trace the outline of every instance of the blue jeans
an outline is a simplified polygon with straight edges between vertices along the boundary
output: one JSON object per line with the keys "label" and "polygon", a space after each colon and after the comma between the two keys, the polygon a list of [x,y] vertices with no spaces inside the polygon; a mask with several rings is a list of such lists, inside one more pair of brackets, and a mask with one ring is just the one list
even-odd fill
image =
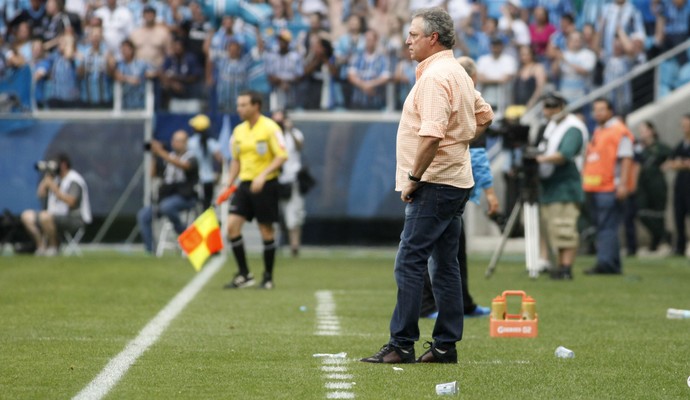
{"label": "blue jeans", "polygon": [[596,225],[596,229],[597,269],[607,272],[620,273],[622,269],[620,255],[620,246],[618,236],[618,229],[620,225],[622,217],[621,212],[621,205],[615,197],[615,192],[602,192],[600,193],[589,193],[588,199],[589,203],[589,208],[592,215],[592,220]]}
{"label": "blue jeans", "polygon": [[[167,217],[173,225],[176,232],[180,234],[184,231],[186,227],[182,222],[179,215],[181,211],[190,209],[196,205],[196,199],[192,198],[185,198],[179,195],[171,195],[160,201],[157,207],[157,215],[160,216],[162,215]],[[154,211],[154,206],[147,206],[138,211],[137,220],[141,233],[145,247],[147,252],[153,252],[153,242],[152,223]]]}
{"label": "blue jeans", "polygon": [[462,224],[461,216],[472,189],[462,189],[440,184],[424,183],[413,195],[413,201],[406,205],[404,226],[396,259],[394,273],[398,288],[397,303],[390,322],[390,344],[400,347],[411,347],[419,338],[418,322],[420,314],[425,272],[428,268],[439,314],[432,335],[435,344],[443,348],[454,348],[457,341],[461,340],[463,329],[463,306],[461,280],[457,257],[459,240]]}

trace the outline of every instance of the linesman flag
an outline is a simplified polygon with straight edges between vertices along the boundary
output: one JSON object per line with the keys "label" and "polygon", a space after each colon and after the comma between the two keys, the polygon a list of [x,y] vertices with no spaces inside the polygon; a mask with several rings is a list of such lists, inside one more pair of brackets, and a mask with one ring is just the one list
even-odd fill
{"label": "linesman flag", "polygon": [[203,213],[178,237],[178,241],[181,247],[187,254],[189,260],[198,272],[209,257],[223,249],[223,243],[219,224],[215,212],[213,208],[209,208]]}

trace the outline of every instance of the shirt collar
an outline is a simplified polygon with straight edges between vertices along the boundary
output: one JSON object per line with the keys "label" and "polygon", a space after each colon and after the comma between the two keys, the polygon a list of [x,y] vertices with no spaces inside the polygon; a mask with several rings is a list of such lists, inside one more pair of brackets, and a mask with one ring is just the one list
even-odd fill
{"label": "shirt collar", "polygon": [[615,116],[610,119],[604,124],[603,125],[604,128],[609,128],[618,122],[619,122],[619,119]]}
{"label": "shirt collar", "polygon": [[416,71],[416,78],[419,79],[427,68],[435,61],[439,59],[446,58],[454,58],[452,50],[442,50],[428,57],[424,60],[418,64]]}

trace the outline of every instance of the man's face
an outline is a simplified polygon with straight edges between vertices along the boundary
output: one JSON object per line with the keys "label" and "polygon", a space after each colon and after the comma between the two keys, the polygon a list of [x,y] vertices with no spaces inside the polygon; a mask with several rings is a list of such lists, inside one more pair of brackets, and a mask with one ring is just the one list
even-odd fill
{"label": "man's face", "polygon": [[361,29],[361,23],[359,18],[355,15],[351,15],[348,20],[347,22],[348,30],[350,33],[359,33]]}
{"label": "man's face", "polygon": [[155,12],[146,10],[148,11],[143,11],[143,16],[144,22],[146,26],[152,26],[155,24],[156,14]]}
{"label": "man's face", "polygon": [[583,45],[582,35],[578,32],[572,32],[568,37],[567,41],[568,49],[573,51],[577,51],[581,49],[582,49]]}
{"label": "man's face", "polygon": [[239,59],[241,55],[241,48],[238,42],[231,42],[228,46],[228,54],[231,59]]}
{"label": "man's face", "polygon": [[246,95],[240,95],[237,100],[237,112],[240,117],[243,121],[250,119],[258,113],[258,104],[255,105],[251,104],[251,100],[250,96]]}
{"label": "man's face", "polygon": [[409,48],[411,59],[421,62],[429,56],[431,46],[430,41],[432,36],[426,36],[424,33],[424,23],[422,18],[418,17],[413,19],[411,23],[408,36],[405,43]]}
{"label": "man's face", "polygon": [[134,54],[132,47],[127,44],[123,44],[122,46],[121,44],[121,53],[124,59],[128,61],[132,59]]}
{"label": "man's face", "polygon": [[282,38],[279,38],[278,42],[279,44],[279,49],[281,53],[287,53],[289,50],[290,42]]}
{"label": "man's face", "polygon": [[372,53],[374,53],[377,47],[378,42],[378,38],[376,33],[375,32],[370,30],[366,32],[365,37],[365,43],[367,52]]}
{"label": "man's face", "polygon": [[598,101],[593,104],[593,116],[596,122],[601,125],[607,122],[613,116],[612,112],[608,107],[606,103],[602,101]]}
{"label": "man's face", "polygon": [[492,55],[497,58],[498,57],[502,54],[503,49],[503,45],[498,43],[492,43],[490,47]]}
{"label": "man's face", "polygon": [[225,16],[222,21],[222,25],[224,29],[227,33],[232,33],[234,24],[234,22],[233,18],[229,16]]}
{"label": "man's face", "polygon": [[561,112],[563,108],[558,104],[556,102],[552,102],[546,101],[543,108],[543,113],[546,118],[550,120],[556,115]]}
{"label": "man's face", "polygon": [[101,43],[102,37],[102,28],[98,27],[92,27],[90,33],[90,39],[92,44],[97,45]]}
{"label": "man's face", "polygon": [[184,53],[184,46],[182,42],[177,40],[173,42],[172,47],[172,53],[178,56],[182,56]]}
{"label": "man's face", "polygon": [[187,148],[187,136],[186,132],[182,131],[176,131],[172,137],[171,146],[174,151],[179,154],[186,152]]}

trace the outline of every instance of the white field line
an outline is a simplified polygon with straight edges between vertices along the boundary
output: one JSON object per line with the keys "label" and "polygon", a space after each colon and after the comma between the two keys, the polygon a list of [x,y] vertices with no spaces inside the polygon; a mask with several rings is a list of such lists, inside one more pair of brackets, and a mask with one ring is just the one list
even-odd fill
{"label": "white field line", "polygon": [[339,391],[332,391],[334,392],[329,392],[326,397],[328,399],[351,399],[355,398],[355,394],[353,392]]}
{"label": "white field line", "polygon": [[209,280],[218,272],[225,260],[226,256],[222,255],[213,258],[161,311],[140,331],[138,336],[129,342],[119,354],[109,361],[102,371],[72,399],[84,400],[101,399],[107,395],[126,373],[129,369],[144,352],[154,344],[169,325],[198,293]]}
{"label": "white field line", "polygon": [[[327,399],[355,399],[354,387],[356,383],[352,381],[354,376],[348,373],[347,365],[348,361],[346,358],[334,357],[324,357],[320,368],[326,381],[324,385]],[[333,292],[322,290],[315,293],[316,301],[317,299],[316,312],[317,325],[314,334],[318,336],[340,336],[341,332],[339,319],[336,313],[336,304],[333,297]]]}
{"label": "white field line", "polygon": [[326,372],[347,372],[347,367],[343,366],[327,366],[325,365],[321,367],[321,371]]}

